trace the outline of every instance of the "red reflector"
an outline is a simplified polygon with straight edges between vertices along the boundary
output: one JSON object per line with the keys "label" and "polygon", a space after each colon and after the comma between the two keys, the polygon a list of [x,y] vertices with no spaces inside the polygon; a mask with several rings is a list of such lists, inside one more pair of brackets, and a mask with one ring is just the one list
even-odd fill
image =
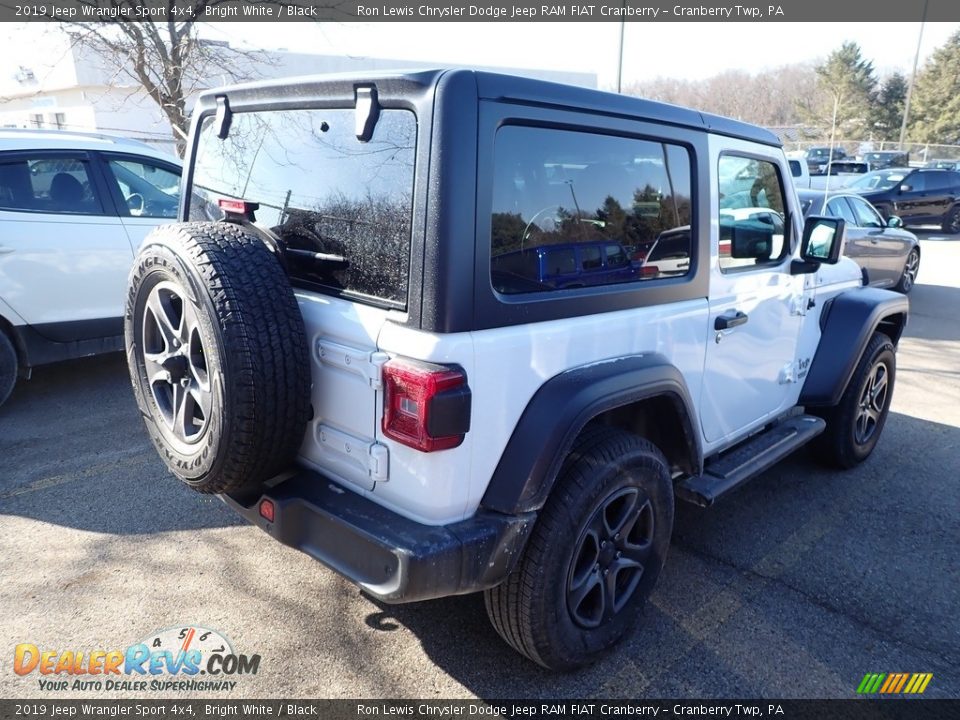
{"label": "red reflector", "polygon": [[261,501],[259,508],[259,514],[269,522],[274,522],[275,516],[275,508],[272,500],[266,499]]}
{"label": "red reflector", "polygon": [[218,205],[222,211],[246,215],[249,208],[249,204],[242,200],[229,199],[225,198],[218,199]]}
{"label": "red reflector", "polygon": [[429,432],[430,415],[433,398],[438,394],[464,385],[465,378],[462,372],[450,368],[422,363],[414,364],[391,359],[383,368],[384,390],[384,412],[382,428],[385,435],[406,445],[425,452],[447,449],[458,446],[463,440],[462,434],[433,437]]}
{"label": "red reflector", "polygon": [[660,273],[658,266],[650,265],[645,265],[641,267],[641,277],[655,277]]}

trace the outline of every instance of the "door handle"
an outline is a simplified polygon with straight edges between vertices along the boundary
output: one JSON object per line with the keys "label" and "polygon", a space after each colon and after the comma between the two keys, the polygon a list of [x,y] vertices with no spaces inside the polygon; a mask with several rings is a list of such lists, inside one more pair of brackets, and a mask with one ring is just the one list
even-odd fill
{"label": "door handle", "polygon": [[11,253],[15,251],[15,248],[3,246],[0,246],[0,255],[7,254]]}
{"label": "door handle", "polygon": [[715,320],[714,327],[716,331],[726,330],[745,324],[748,320],[748,314],[738,311],[733,315],[724,315],[718,316]]}

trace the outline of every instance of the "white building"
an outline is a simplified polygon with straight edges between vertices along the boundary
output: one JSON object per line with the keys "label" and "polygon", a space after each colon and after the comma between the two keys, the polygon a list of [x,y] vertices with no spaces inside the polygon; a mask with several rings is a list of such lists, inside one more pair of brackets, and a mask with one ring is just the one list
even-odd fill
{"label": "white building", "polygon": [[[174,146],[169,124],[161,111],[145,92],[128,77],[111,70],[91,52],[71,46],[68,38],[63,33],[50,31],[39,37],[33,32],[7,38],[4,56],[17,59],[0,65],[0,127],[35,127],[104,132],[135,138],[173,151]],[[246,71],[254,76],[273,77],[389,69],[425,69],[442,66],[437,63],[264,51],[262,65]],[[503,72],[593,88],[597,87],[597,75],[588,73],[510,68],[486,68]],[[220,85],[231,81],[225,76],[210,78],[210,86]]]}

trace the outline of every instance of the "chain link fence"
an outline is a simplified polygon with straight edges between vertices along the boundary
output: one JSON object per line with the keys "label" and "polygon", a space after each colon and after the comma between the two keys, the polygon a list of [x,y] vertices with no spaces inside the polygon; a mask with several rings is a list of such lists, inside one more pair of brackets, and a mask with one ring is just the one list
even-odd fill
{"label": "chain link fence", "polygon": [[[901,151],[908,152],[911,166],[921,166],[929,162],[937,160],[960,161],[960,145],[952,145],[905,142]],[[833,145],[843,149],[850,157],[858,157],[870,152],[885,151],[896,151],[901,149],[899,143],[895,141],[861,140],[834,140]],[[818,140],[797,140],[786,137],[775,129],[772,129],[783,139],[785,151],[801,151],[813,147],[825,147],[830,145],[829,138]]]}

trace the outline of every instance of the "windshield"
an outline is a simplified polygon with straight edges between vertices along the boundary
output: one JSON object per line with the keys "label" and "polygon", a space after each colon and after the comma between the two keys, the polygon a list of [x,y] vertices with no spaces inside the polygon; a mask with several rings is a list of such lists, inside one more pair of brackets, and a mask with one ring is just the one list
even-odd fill
{"label": "windshield", "polygon": [[206,118],[200,128],[188,211],[190,220],[220,220],[223,216],[217,202],[225,197],[260,204],[255,213],[255,224],[276,234],[288,251],[286,257],[293,283],[400,308],[406,305],[409,271],[416,118],[410,110],[382,109],[370,142],[360,142],[355,135],[355,112],[351,108],[234,114],[227,139],[218,139],[213,116]]}
{"label": "windshield", "polygon": [[906,173],[901,170],[884,170],[867,173],[848,185],[848,187],[857,190],[884,190],[892,188],[899,183],[906,177]]}

